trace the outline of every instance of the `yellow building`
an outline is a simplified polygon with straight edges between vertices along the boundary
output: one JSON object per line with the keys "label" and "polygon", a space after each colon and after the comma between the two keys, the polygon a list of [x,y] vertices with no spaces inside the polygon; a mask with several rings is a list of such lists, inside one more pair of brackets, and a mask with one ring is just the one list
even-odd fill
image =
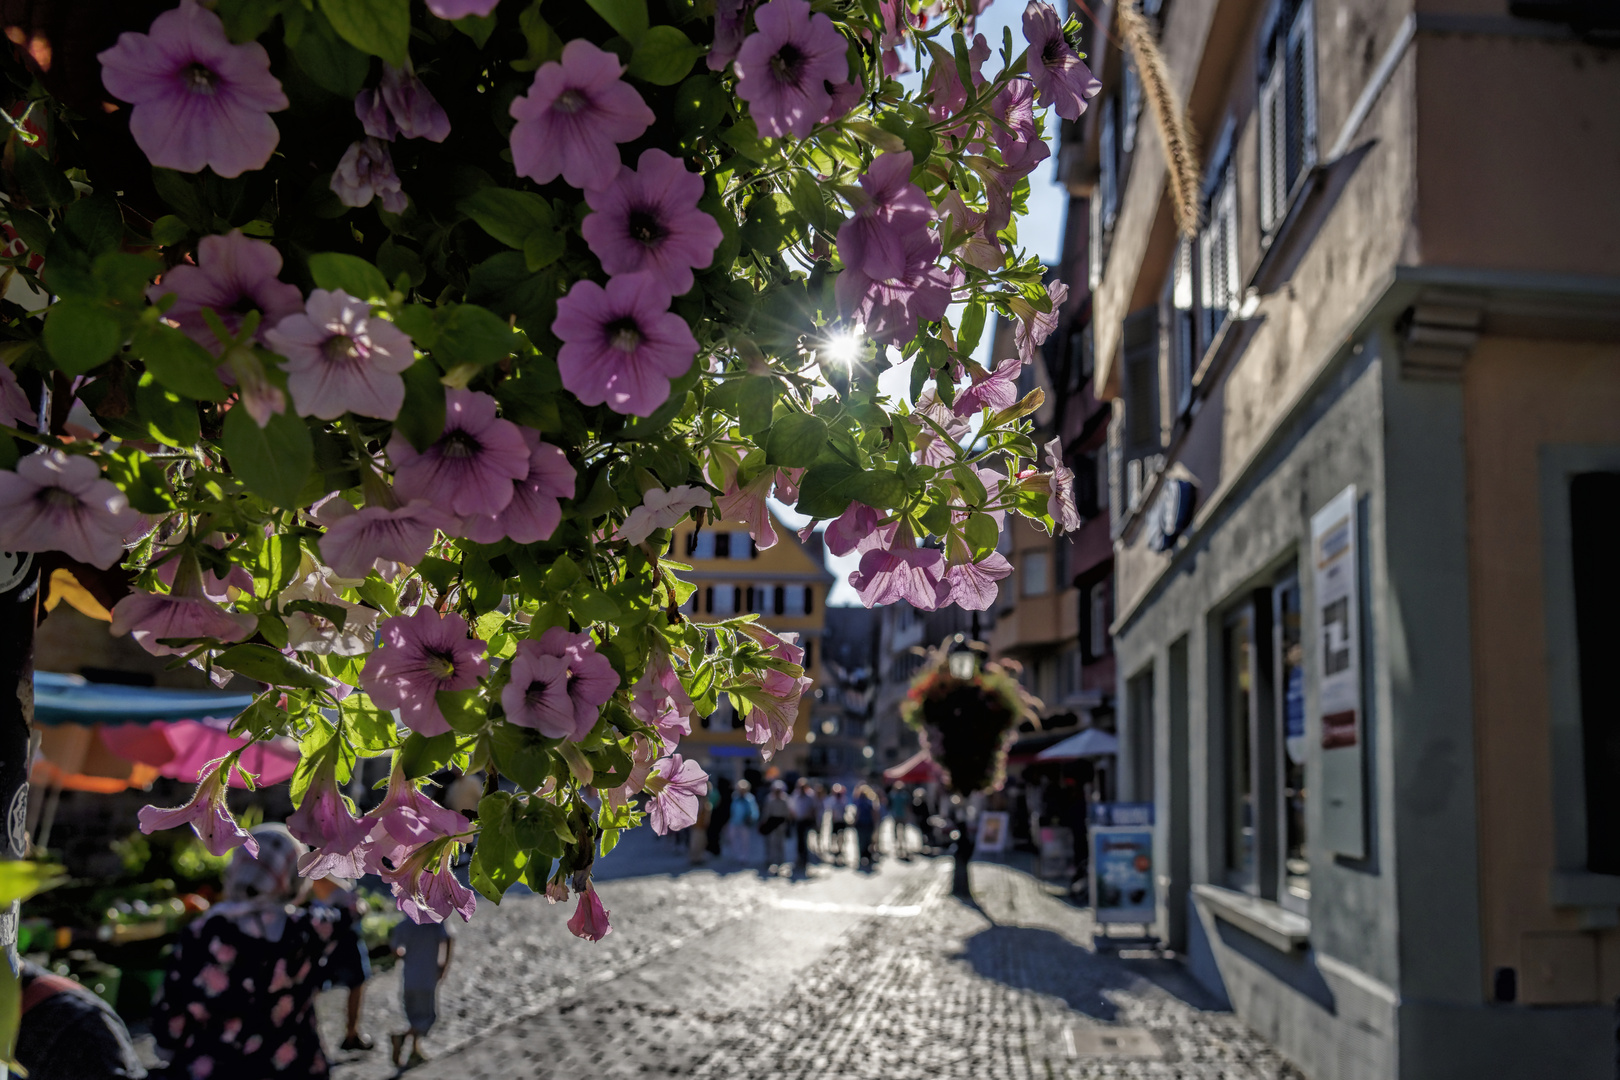
{"label": "yellow building", "polygon": [[[762,623],[777,633],[796,632],[805,651],[804,667],[818,688],[826,683],[822,674],[825,598],[834,578],[825,568],[819,534],[802,544],[794,531],[776,522],[777,544],[766,550],[757,549],[744,524],[721,521],[696,530],[688,519],[675,528],[670,557],[694,567],[681,575],[697,587],[682,610],[697,623],[713,622],[751,611],[760,614]],[[786,772],[805,773],[811,709],[816,691],[813,687],[802,699],[792,742],[766,765],[755,746],[744,738],[743,722],[722,695],[720,708],[711,716],[694,721],[692,736],[681,739],[682,754],[701,763],[710,773],[740,778],[746,769],[775,766]]]}

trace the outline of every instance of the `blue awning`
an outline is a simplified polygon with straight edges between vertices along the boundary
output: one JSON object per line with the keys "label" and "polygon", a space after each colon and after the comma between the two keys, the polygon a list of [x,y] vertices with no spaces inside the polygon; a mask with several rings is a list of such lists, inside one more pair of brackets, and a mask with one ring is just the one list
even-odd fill
{"label": "blue awning", "polygon": [[253,703],[253,695],[204,690],[189,690],[96,683],[91,683],[79,676],[37,671],[34,676],[35,721],[44,724],[122,724],[172,720],[234,717]]}

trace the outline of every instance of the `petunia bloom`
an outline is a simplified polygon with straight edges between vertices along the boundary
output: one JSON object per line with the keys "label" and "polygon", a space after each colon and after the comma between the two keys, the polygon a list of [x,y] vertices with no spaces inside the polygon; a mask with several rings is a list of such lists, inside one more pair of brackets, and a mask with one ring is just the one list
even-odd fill
{"label": "petunia bloom", "polygon": [[400,136],[404,138],[421,138],[434,142],[443,142],[451,130],[451,123],[444,109],[413,71],[384,63],[379,95],[389,111]]}
{"label": "petunia bloom", "polygon": [[489,672],[484,641],[470,637],[470,628],[463,616],[453,613],[443,615],[424,605],[412,615],[391,617],[380,624],[380,648],[369,657],[361,673],[361,688],[383,709],[399,709],[402,721],[428,738],[451,730],[436,701],[437,692],[466,690]]}
{"label": "petunia bloom", "polygon": [[1085,111],[1088,101],[1100,92],[1101,84],[1064,37],[1062,19],[1051,5],[1043,0],[1030,0],[1023,16],[1024,35],[1029,45],[1027,65],[1041,105],[1054,106],[1059,116],[1074,122]]}
{"label": "petunia bloom", "polygon": [[518,121],[509,136],[516,172],[544,185],[560,175],[571,185],[582,190],[602,189],[611,184],[622,167],[617,144],[637,140],[657,118],[637,91],[620,78],[623,68],[618,58],[583,39],[570,40],[564,47],[560,61],[549,61],[538,68],[528,94],[512,100],[509,113]]}
{"label": "petunia bloom", "polygon": [[909,151],[880,153],[859,180],[866,199],[837,231],[839,255],[847,269],[858,269],[865,277],[882,281],[899,278],[905,274],[908,262],[907,241],[927,236],[926,229],[935,218],[935,209],[919,186],[910,181],[914,158]]}
{"label": "petunia bloom", "polygon": [[939,608],[953,603],[965,610],[980,611],[988,609],[994,602],[999,592],[998,582],[1012,574],[1012,565],[1000,552],[992,551],[979,560],[974,561],[965,541],[954,534],[947,543],[948,554],[944,572],[939,583],[936,603]]}
{"label": "petunia bloom", "polygon": [[597,652],[588,632],[576,634],[555,626],[546,630],[538,640],[521,640],[510,663],[511,678],[502,693],[502,704],[509,722],[538,730],[548,738],[583,739],[595,725],[602,708],[621,683],[609,660]]}
{"label": "petunia bloom", "polygon": [[287,316],[265,334],[268,345],[287,359],[282,368],[288,372],[287,388],[299,415],[331,420],[348,413],[388,420],[397,418],[405,393],[401,373],[415,361],[412,340],[390,322],[373,316],[369,304],[342,291],[312,290],[303,312]]}
{"label": "petunia bloom", "polygon": [[741,677],[730,692],[745,699],[749,707],[744,716],[744,732],[746,740],[759,746],[762,757],[767,760],[791,741],[802,696],[814,682],[806,676],[793,676],[775,669],[766,669],[763,674],[752,674]]}
{"label": "petunia bloom", "polygon": [[528,475],[514,482],[513,498],[499,514],[466,517],[456,533],[480,543],[493,543],[505,537],[522,545],[549,539],[562,519],[559,499],[574,497],[578,474],[560,448],[542,441],[539,433],[527,428],[519,428],[529,452]]}
{"label": "petunia bloom", "polygon": [[26,430],[31,429],[37,424],[37,414],[11,368],[0,361],[0,424],[21,428]]}
{"label": "petunia bloom", "polygon": [[991,372],[975,377],[971,385],[957,394],[953,410],[956,417],[970,417],[982,407],[997,411],[1008,409],[1018,402],[1017,384],[1024,364],[1024,360],[1014,357],[1003,361]]}
{"label": "petunia bloom", "polygon": [[394,166],[388,143],[370,135],[352,144],[340,159],[331,177],[330,188],[345,206],[362,207],[369,205],[374,198],[380,198],[384,211],[402,214],[409,204]]}
{"label": "petunia bloom", "polygon": [[632,689],[631,711],[634,716],[656,729],[666,750],[672,751],[682,737],[690,734],[694,705],[672,666],[669,654],[657,648],[649,660],[642,677]]}
{"label": "petunia bloom", "polygon": [[399,910],[417,924],[440,923],[453,914],[459,914],[464,922],[470,919],[476,908],[476,895],[456,878],[451,860],[451,844],[426,846],[408,857],[398,867],[383,870],[380,876],[389,884]]}
{"label": "petunia bloom", "polygon": [[635,546],[641,544],[656,530],[671,528],[695,509],[713,506],[713,497],[705,488],[693,485],[679,485],[669,489],[652,488],[642,494],[642,504],[631,510],[624,523],[616,533],[614,539],[626,540]]}
{"label": "petunia bloom", "polygon": [[750,534],[758,550],[766,550],[774,546],[778,540],[768,500],[777,478],[777,469],[766,468],[740,487],[735,472],[728,477],[724,490],[715,500],[716,509],[727,519],[744,521]]}
{"label": "petunia bloom", "polygon": [[848,81],[847,42],[827,15],[812,12],[808,0],[771,0],[755,13],[756,32],[746,38],[735,59],[736,95],[749,103],[749,112],[762,136],[778,138],[791,134],[799,138],[807,137],[819,119],[828,112],[833,100],[826,84],[839,84]]}
{"label": "petunia bloom", "polygon": [[360,656],[372,651],[379,612],[372,608],[345,600],[330,579],[330,570],[318,566],[314,571],[289,585],[281,594],[282,602],[304,600],[336,608],[345,614],[341,624],[316,611],[304,610],[289,612],[285,618],[288,634],[288,647],[295,651],[338,656]]}
{"label": "petunia bloom", "polygon": [[396,754],[383,800],[363,817],[370,830],[365,849],[365,864],[370,872],[380,872],[386,862],[397,868],[426,845],[465,834],[470,828],[470,822],[462,815],[437,803],[418,789],[415,782],[405,774],[400,756]]}
{"label": "petunia bloom", "polygon": [[158,15],[146,34],[123,32],[114,46],[98,54],[104,85],[113,96],[131,103],[130,132],[152,165],[194,174],[209,166],[219,176],[229,178],[266,166],[279,141],[279,130],[269,114],[288,108],[289,103],[278,80],[271,73],[268,52],[256,42],[232,44],[220,17],[194,0],[183,0],[180,6]]}
{"label": "petunia bloom", "polygon": [[857,592],[864,606],[873,607],[904,600],[920,610],[931,611],[937,607],[938,586],[944,571],[944,555],[940,550],[917,547],[909,529],[897,522],[882,527],[861,545],[862,556],[858,569],[849,575],[849,583]]}
{"label": "petunia bloom", "polygon": [[1036,349],[1055,331],[1061,316],[1061,310],[1068,297],[1068,286],[1060,281],[1047,283],[1046,288],[1050,302],[1050,312],[1040,312],[1021,300],[1013,305],[1020,317],[1014,328],[1014,341],[1020,356],[1026,362],[1033,360]]}
{"label": "petunia bloom", "polygon": [[361,122],[365,135],[387,142],[396,138],[399,133],[399,128],[382,95],[380,88],[367,88],[360,91],[356,96],[354,105],[356,116]]}
{"label": "petunia bloom", "polygon": [[587,883],[583,889],[579,891],[579,901],[575,914],[567,923],[569,930],[577,937],[594,942],[599,941],[610,933],[612,928],[609,922],[610,913],[603,904],[593,885]]}
{"label": "petunia bloom", "polygon": [[75,560],[108,569],[124,555],[123,537],[139,522],[139,515],[129,507],[126,496],[110,481],[106,480],[92,459],[52,449],[20,458],[13,471],[0,471],[0,550],[19,552],[63,551]]}
{"label": "petunia bloom", "polygon": [[[935,41],[929,41],[927,47],[934,61],[930,69],[927,87],[931,97],[928,109],[930,118],[937,123],[951,118],[966,105],[967,94],[959,75],[953,55]],[[977,34],[968,52],[968,68],[975,88],[983,84],[984,78],[979,69],[992,53],[991,47],[983,34]],[[965,125],[961,125],[949,132],[958,135],[964,131]]]}
{"label": "petunia bloom", "polygon": [[991,226],[989,212],[973,210],[967,206],[958,190],[952,189],[937,209],[942,220],[948,220],[955,235],[953,253],[959,261],[987,271],[997,270],[1005,264],[1006,256],[996,232]]}
{"label": "petunia bloom", "polygon": [[149,805],[139,809],[138,820],[140,831],[149,835],[156,831],[190,825],[212,855],[220,857],[240,845],[257,858],[260,845],[232,816],[225,803],[226,777],[222,758],[200,777],[192,798],[179,808],[165,809]]}
{"label": "petunia bloom", "polygon": [[882,516],[876,509],[858,502],[852,502],[840,516],[829,523],[824,533],[824,541],[829,552],[835,556],[841,556],[855,550],[862,541],[872,535],[877,528]]}
{"label": "petunia bloom", "polygon": [[681,160],[655,148],[642,152],[636,169],[622,168],[610,186],[585,192],[591,210],[580,227],[585,239],[609,276],[645,270],[677,296],[692,289],[695,269],[708,267],[724,235],[714,218],[697,207],[704,194],[703,176],[688,170]]}
{"label": "petunia bloom", "polygon": [[586,405],[604,404],[621,415],[649,416],[669,398],[670,382],[690,370],[697,351],[697,342],[684,318],[669,310],[672,295],[666,286],[647,272],[617,275],[604,287],[587,280],[578,281],[560,301],[552,330],[564,343],[557,356],[563,386]]}
{"label": "petunia bloom", "polygon": [[263,314],[258,337],[279,320],[302,309],[304,298],[296,286],[278,280],[283,264],[281,253],[270,243],[244,236],[239,229],[226,234],[205,236],[198,244],[196,263],[175,265],[146,290],[147,299],[155,303],[172,294],[177,298],[163,317],[218,357],[225,348],[201,313],[209,308],[230,333],[236,334],[247,311],[256,308]]}
{"label": "petunia bloom", "polygon": [[318,542],[321,555],[339,577],[364,578],[378,559],[413,567],[420,562],[432,544],[436,531],[454,529],[456,519],[426,499],[416,499],[403,506],[370,505],[358,510],[353,509],[329,524]]}
{"label": "petunia bloom", "polygon": [[485,17],[491,14],[498,4],[499,0],[427,0],[427,6],[430,12],[443,19],[452,21],[471,16]]}
{"label": "petunia bloom", "polygon": [[941,241],[930,230],[920,229],[906,234],[902,241],[904,260],[903,272],[887,279],[873,278],[859,266],[848,267],[837,277],[835,295],[845,318],[864,324],[866,336],[900,347],[916,337],[918,319],[942,319],[951,301],[951,286],[945,272],[934,263],[941,254]]}
{"label": "petunia bloom", "polygon": [[746,34],[747,15],[754,4],[754,0],[716,0],[714,41],[706,61],[709,70],[717,72],[723,71],[736,57]]}
{"label": "petunia bloom", "polygon": [[287,827],[295,837],[312,848],[299,858],[298,873],[316,880],[327,877],[359,877],[365,873],[360,851],[371,829],[371,824],[355,816],[349,803],[338,787],[335,774],[336,754],[327,754],[316,768],[300,805],[286,820]]}
{"label": "petunia bloom", "polygon": [[446,414],[443,435],[424,452],[418,453],[397,429],[388,446],[388,453],[395,466],[394,494],[405,503],[418,497],[462,516],[500,514],[514,499],[514,483],[529,476],[529,448],[517,424],[497,417],[496,399],[482,392],[451,388],[446,391]]}
{"label": "petunia bloom", "polygon": [[251,614],[230,612],[207,598],[202,591],[202,575],[196,556],[183,552],[173,588],[167,595],[135,591],[122,599],[112,608],[110,632],[115,638],[128,633],[151,655],[183,655],[192,651],[190,646],[173,647],[161,643],[165,639],[214,639],[227,642],[242,641],[257,629],[257,618]]}
{"label": "petunia bloom", "polygon": [[1045,139],[1040,136],[1034,113],[1035,85],[1028,79],[1019,78],[1011,81],[997,96],[992,105],[992,116],[1001,122],[991,125],[992,136],[1001,153],[1006,173],[1012,177],[1020,178],[1029,174],[1051,154]]}
{"label": "petunia bloom", "polygon": [[1061,532],[1071,532],[1079,529],[1082,524],[1074,491],[1075,474],[1065,464],[1061,439],[1055,438],[1044,447],[1052,471],[1049,483],[1048,512]]}
{"label": "petunia bloom", "polygon": [[645,782],[643,789],[653,794],[648,807],[649,821],[654,833],[662,835],[690,827],[698,821],[700,799],[708,793],[709,778],[697,762],[684,759],[677,753],[656,762],[654,775]]}

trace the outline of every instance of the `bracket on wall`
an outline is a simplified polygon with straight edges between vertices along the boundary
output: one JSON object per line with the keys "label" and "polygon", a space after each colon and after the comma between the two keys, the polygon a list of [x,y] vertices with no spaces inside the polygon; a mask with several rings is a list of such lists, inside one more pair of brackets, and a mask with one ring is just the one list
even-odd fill
{"label": "bracket on wall", "polygon": [[1401,343],[1401,376],[1406,379],[1424,381],[1460,381],[1463,366],[1480,337],[1484,314],[1483,305],[1479,299],[1470,296],[1426,295],[1406,311],[1396,325]]}

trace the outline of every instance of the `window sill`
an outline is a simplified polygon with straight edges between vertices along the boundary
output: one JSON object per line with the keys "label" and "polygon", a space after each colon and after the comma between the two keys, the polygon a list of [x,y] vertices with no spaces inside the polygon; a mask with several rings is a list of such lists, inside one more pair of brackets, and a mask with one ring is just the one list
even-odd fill
{"label": "window sill", "polygon": [[1283,953],[1293,952],[1309,944],[1310,920],[1275,903],[1232,890],[1208,884],[1194,884],[1193,893],[1208,905],[1215,916],[1248,933]]}

